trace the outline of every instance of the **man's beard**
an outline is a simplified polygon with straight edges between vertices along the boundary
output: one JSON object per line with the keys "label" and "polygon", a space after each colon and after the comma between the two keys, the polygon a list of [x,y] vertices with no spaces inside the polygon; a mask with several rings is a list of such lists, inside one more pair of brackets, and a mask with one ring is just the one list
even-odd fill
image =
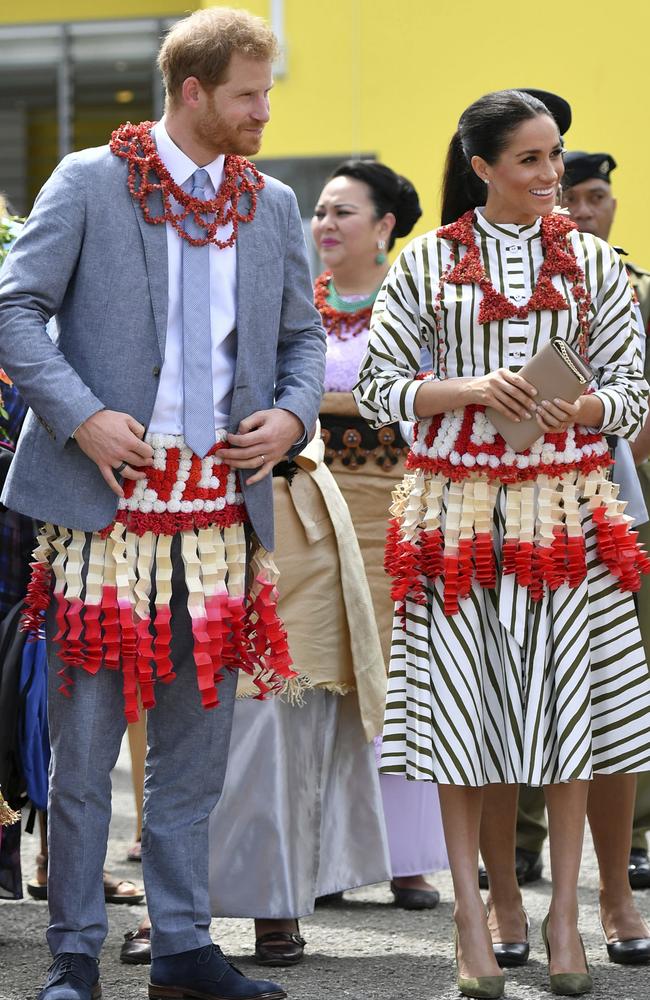
{"label": "man's beard", "polygon": [[[196,137],[203,147],[213,150],[215,155],[226,154],[233,154],[247,156],[253,155],[258,152],[261,146],[261,135],[241,130],[237,127],[229,126],[212,106],[203,113],[196,126]],[[253,129],[256,123],[251,122]]]}

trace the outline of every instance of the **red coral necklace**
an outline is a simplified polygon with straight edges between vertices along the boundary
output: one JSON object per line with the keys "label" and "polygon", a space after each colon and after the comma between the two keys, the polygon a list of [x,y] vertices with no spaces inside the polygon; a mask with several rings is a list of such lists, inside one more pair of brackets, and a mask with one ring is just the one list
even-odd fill
{"label": "red coral necklace", "polygon": [[[237,155],[225,156],[224,178],[214,198],[203,201],[185,192],[173,179],[160,158],[151,131],[156,122],[147,121],[135,125],[129,122],[122,125],[112,133],[109,147],[115,155],[128,161],[128,186],[133,199],[140,204],[145,220],[152,224],[170,223],[179,236],[194,246],[214,245],[221,249],[233,246],[237,238],[239,224],[252,221],[256,212],[258,192],[264,188],[264,178],[249,160]],[[204,238],[193,238],[184,230],[183,222],[190,214],[205,233]],[[159,191],[163,202],[163,214],[154,216],[148,203],[149,195]],[[232,225],[232,232],[227,240],[217,239],[218,229]],[[249,210],[243,214],[239,210],[239,201],[243,195],[249,195]],[[177,213],[172,206],[171,197],[182,207]],[[204,216],[209,216],[211,221],[205,221]]]}
{"label": "red coral necklace", "polygon": [[332,277],[331,272],[327,271],[317,277],[314,284],[314,303],[320,314],[327,333],[341,340],[346,340],[358,335],[368,328],[373,306],[368,304],[357,309],[342,310],[338,309],[329,303],[328,299]]}
{"label": "red coral necklace", "polygon": [[478,315],[478,324],[515,318],[526,319],[530,312],[545,310],[559,311],[568,309],[569,305],[564,297],[554,286],[551,279],[556,275],[565,276],[571,283],[571,293],[577,305],[579,327],[578,346],[581,354],[586,357],[589,337],[589,308],[591,300],[584,283],[584,275],[568,237],[569,233],[578,227],[567,217],[556,212],[541,218],[541,238],[544,257],[532,295],[526,304],[517,307],[496,289],[486,274],[474,231],[474,210],[469,210],[455,222],[437,229],[437,236],[468,248],[460,260],[456,262],[456,250],[452,251],[451,261],[441,276],[436,301],[436,315],[440,319],[442,289],[445,284],[477,284],[483,293]]}

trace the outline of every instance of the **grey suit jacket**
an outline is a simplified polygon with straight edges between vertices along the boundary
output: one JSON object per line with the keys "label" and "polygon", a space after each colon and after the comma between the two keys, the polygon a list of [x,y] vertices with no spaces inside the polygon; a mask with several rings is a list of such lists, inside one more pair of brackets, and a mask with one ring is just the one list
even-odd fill
{"label": "grey suit jacket", "polygon": [[[89,531],[103,529],[116,515],[116,499],[93,462],[85,456],[70,436],[83,421],[103,407],[129,413],[147,427],[153,409],[165,347],[168,295],[166,226],[148,224],[127,190],[127,164],[104,147],[72,154],[63,160],[44,187],[25,226],[0,272],[0,362],[31,407],[2,498],[7,506],[31,517]],[[238,343],[230,428],[233,432],[245,416],[276,404],[298,415],[307,431],[292,453],[302,449],[317,416],[324,376],[325,338],[313,300],[301,221],[293,191],[270,177],[259,195],[255,221],[240,226],[237,244],[237,321]],[[248,488],[242,475],[246,504],[253,527],[265,548],[274,546],[271,477]],[[59,332],[57,344],[46,333],[46,323],[55,314]]]}

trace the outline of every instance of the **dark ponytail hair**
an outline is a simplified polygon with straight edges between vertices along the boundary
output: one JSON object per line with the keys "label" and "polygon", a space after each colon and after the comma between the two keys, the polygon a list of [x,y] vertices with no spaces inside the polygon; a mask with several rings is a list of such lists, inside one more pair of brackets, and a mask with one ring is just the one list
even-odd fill
{"label": "dark ponytail hair", "polygon": [[451,140],[447,155],[442,188],[442,224],[446,225],[456,220],[468,210],[484,204],[486,195],[485,185],[472,168],[470,159],[477,154],[490,164],[495,162],[507,144],[510,134],[523,122],[541,115],[553,117],[547,107],[539,99],[524,91],[514,90],[502,90],[484,95],[465,110],[461,116],[457,130]]}
{"label": "dark ponytail hair", "polygon": [[393,248],[396,238],[408,235],[422,214],[418,194],[411,182],[385,165],[377,161],[358,159],[350,159],[340,164],[331,175],[330,179],[341,176],[348,177],[362,182],[368,187],[371,200],[374,206],[377,219],[381,219],[386,213],[391,213],[395,216],[396,222],[389,239],[388,250]]}

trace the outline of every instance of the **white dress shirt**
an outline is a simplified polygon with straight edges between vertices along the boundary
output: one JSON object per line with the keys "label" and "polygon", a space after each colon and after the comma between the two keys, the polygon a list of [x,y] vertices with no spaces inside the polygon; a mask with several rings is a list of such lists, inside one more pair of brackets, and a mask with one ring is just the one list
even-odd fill
{"label": "white dress shirt", "polygon": [[[235,245],[222,250],[210,244],[210,319],[212,344],[211,353],[215,428],[222,428],[228,425],[234,378],[237,343],[235,328],[237,277]],[[168,266],[168,311],[165,352],[158,391],[148,430],[155,433],[183,434],[183,377],[181,239],[170,223],[166,223]],[[154,126],[153,133],[161,160],[177,184],[182,186],[199,167],[171,139],[165,127],[163,119]],[[216,192],[222,182],[225,156],[221,155],[204,167]],[[224,240],[230,236],[232,230],[229,226],[218,230],[218,238]],[[172,199],[172,206],[177,209],[176,203]]]}

